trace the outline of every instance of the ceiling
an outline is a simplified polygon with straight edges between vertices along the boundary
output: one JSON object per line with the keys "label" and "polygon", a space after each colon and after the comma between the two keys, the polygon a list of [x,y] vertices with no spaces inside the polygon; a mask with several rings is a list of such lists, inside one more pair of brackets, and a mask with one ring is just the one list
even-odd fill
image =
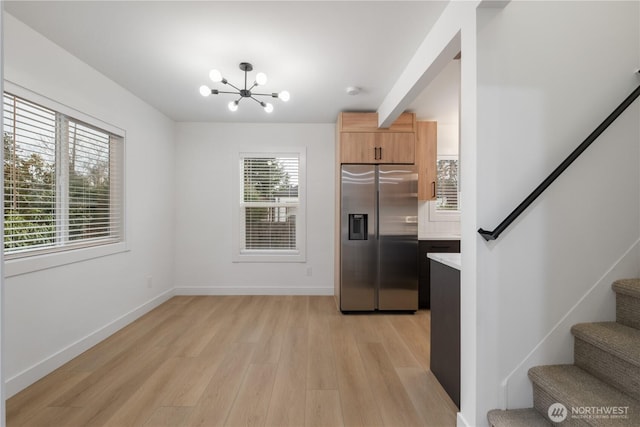
{"label": "ceiling", "polygon": [[[3,1],[6,11],[176,121],[320,123],[334,122],[339,111],[375,111],[381,103],[445,7],[448,1],[232,1],[22,1]],[[244,75],[237,65],[243,61],[253,63],[252,79],[260,70],[270,78],[261,92],[290,91],[291,99],[287,104],[274,98],[274,112],[268,115],[254,102],[243,100],[235,113],[227,110],[227,103],[235,98],[231,95],[213,95],[204,99],[197,90],[203,84],[224,90],[223,85],[208,80],[209,69],[216,68],[234,85],[242,87]],[[362,92],[355,97],[345,93],[348,86],[359,86]]]}

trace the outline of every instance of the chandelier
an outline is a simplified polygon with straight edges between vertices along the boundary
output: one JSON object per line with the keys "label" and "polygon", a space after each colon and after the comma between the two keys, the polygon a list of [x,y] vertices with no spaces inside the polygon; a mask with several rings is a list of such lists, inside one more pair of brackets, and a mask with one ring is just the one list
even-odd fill
{"label": "chandelier", "polygon": [[252,85],[248,88],[248,78],[247,73],[253,70],[252,64],[245,62],[241,62],[238,67],[244,72],[244,88],[241,89],[230,83],[222,75],[218,70],[214,69],[208,74],[212,81],[217,83],[220,82],[235,89],[235,91],[224,91],[216,89],[212,89],[205,85],[200,87],[200,94],[205,97],[214,94],[226,94],[239,95],[238,99],[229,102],[228,107],[230,111],[237,111],[239,103],[243,98],[248,98],[253,100],[262,106],[267,113],[273,112],[273,104],[259,100],[254,96],[268,96],[274,98],[278,98],[285,102],[290,99],[290,95],[288,91],[282,91],[278,93],[256,93],[251,91],[258,86],[266,85],[267,77],[264,73],[258,73]]}

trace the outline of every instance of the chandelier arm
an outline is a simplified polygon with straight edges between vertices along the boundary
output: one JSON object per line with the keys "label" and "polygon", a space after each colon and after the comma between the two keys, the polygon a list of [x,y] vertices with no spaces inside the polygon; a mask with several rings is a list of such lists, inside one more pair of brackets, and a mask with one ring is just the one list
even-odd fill
{"label": "chandelier arm", "polygon": [[215,94],[232,94],[239,95],[239,92],[223,91],[217,90]]}
{"label": "chandelier arm", "polygon": [[250,96],[250,98],[262,106],[265,106],[263,105],[264,103],[264,102],[257,99],[252,96]]}
{"label": "chandelier arm", "polygon": [[279,97],[277,93],[252,93],[252,95],[267,96],[275,98],[277,98]]}

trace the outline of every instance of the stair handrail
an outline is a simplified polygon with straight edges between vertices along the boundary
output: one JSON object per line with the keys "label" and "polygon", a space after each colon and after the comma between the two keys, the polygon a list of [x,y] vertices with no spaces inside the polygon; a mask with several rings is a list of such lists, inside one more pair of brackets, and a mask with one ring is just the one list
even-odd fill
{"label": "stair handrail", "polygon": [[[508,227],[561,175],[595,140],[640,96],[640,85],[592,132],[540,185],[535,188],[531,194],[527,197],[492,231],[485,230],[482,228],[478,229],[478,233],[487,241],[493,240],[497,239],[504,230]],[[640,74],[640,69],[636,72]]]}

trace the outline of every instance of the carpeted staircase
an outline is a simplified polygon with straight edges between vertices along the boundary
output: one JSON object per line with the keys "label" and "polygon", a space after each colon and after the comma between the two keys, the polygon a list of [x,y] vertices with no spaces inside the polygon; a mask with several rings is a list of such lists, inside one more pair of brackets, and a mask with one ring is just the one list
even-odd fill
{"label": "carpeted staircase", "polygon": [[528,375],[533,384],[534,408],[507,410],[492,410],[487,414],[491,427],[578,426],[640,426],[640,279],[617,280],[612,287],[616,294],[616,322],[586,323],[574,325],[571,330],[574,337],[574,365],[562,365],[538,366],[530,369]]}

